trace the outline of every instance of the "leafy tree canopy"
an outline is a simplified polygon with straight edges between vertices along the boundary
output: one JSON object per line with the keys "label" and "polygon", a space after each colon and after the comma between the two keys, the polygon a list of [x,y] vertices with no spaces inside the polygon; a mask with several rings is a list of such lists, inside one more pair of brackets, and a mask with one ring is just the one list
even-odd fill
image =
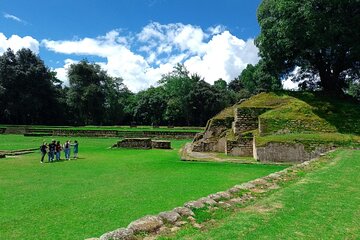
{"label": "leafy tree canopy", "polygon": [[46,67],[41,59],[29,49],[21,49],[15,53],[9,48],[0,58],[0,121],[6,123],[29,124],[50,123],[55,121],[52,117],[56,110],[54,106],[57,106],[56,91],[54,84],[56,81],[55,75]]}
{"label": "leafy tree canopy", "polygon": [[260,50],[260,55],[264,61],[270,64],[273,71],[279,74],[286,74],[290,72],[297,66],[301,67],[302,71],[309,73],[318,75],[320,78],[320,86],[324,91],[341,92],[347,87],[347,83],[358,79],[360,66],[360,0],[263,0],[258,10],[258,19],[261,29],[261,33],[256,40],[256,44]]}

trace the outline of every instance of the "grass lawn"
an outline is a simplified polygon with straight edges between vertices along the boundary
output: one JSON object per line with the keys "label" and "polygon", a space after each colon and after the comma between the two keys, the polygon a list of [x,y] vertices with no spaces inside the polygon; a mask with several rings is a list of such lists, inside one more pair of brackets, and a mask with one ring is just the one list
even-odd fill
{"label": "grass lawn", "polygon": [[209,223],[202,231],[191,228],[183,230],[177,234],[176,239],[251,239],[257,240],[262,239],[360,239],[360,169],[360,151],[340,150],[330,154],[329,162],[323,167],[305,175],[297,181],[286,185],[281,189],[269,195],[231,213],[226,213],[215,223]]}
{"label": "grass lawn", "polygon": [[[230,187],[236,184],[250,180],[283,169],[285,166],[261,165],[246,165],[223,163],[181,162],[178,152],[179,148],[187,141],[172,141],[173,150],[155,150],[107,149],[118,140],[114,138],[76,138],[79,142],[79,153],[80,159],[60,162],[39,164],[41,154],[37,153],[10,158],[0,159],[0,239],[82,239],[100,235],[107,231],[126,226],[132,221],[147,214],[155,214],[161,211],[169,210],[186,202]],[[41,146],[44,137],[25,137],[18,135],[0,135],[0,150],[21,149]],[[63,142],[66,138],[57,138]]]}

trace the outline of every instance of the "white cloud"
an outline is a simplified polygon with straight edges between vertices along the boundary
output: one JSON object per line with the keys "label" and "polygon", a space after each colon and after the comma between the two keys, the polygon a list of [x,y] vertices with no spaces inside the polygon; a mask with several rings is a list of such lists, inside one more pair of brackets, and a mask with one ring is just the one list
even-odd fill
{"label": "white cloud", "polygon": [[[132,39],[125,36],[120,36],[120,31],[114,30],[103,36],[95,38],[85,38],[77,40],[63,41],[43,40],[42,43],[48,50],[64,54],[86,56],[95,56],[104,58],[104,61],[99,63],[110,75],[123,78],[126,85],[133,91],[138,91],[146,88],[151,85],[155,85],[162,75],[171,71],[174,65],[180,62],[185,64],[190,72],[199,74],[205,78],[205,80],[211,83],[220,78],[229,81],[236,77],[249,63],[255,64],[259,61],[258,50],[255,46],[253,39],[244,40],[240,39],[233,35],[222,26],[215,26],[204,31],[200,27],[178,23],[164,25],[155,22],[147,25]],[[66,67],[66,62],[65,67],[57,69],[58,76],[66,77],[65,71]]]}
{"label": "white cloud", "polygon": [[19,22],[23,22],[23,20],[22,20],[18,17],[17,16],[6,13],[3,14],[4,18],[13,20]]}
{"label": "white cloud", "polygon": [[74,63],[77,63],[77,61],[70,59],[65,59],[64,62],[64,67],[52,69],[53,70],[57,73],[56,77],[60,80],[67,86],[69,85],[69,81],[67,76],[67,72],[70,65]]}
{"label": "white cloud", "polygon": [[17,35],[13,35],[9,38],[7,38],[4,34],[0,32],[0,54],[4,52],[9,48],[16,52],[17,51],[22,48],[28,48],[34,52],[35,53],[39,53],[39,45],[40,45],[38,41],[30,36],[21,37]]}
{"label": "white cloud", "polygon": [[211,83],[220,78],[229,81],[233,79],[240,74],[243,69],[249,64],[255,64],[259,61],[258,50],[255,46],[252,38],[246,41],[239,39],[226,31],[220,34],[213,36],[211,40],[206,44],[205,53],[202,55],[196,55],[185,61],[185,65],[190,72],[197,72],[199,75],[204,77],[207,81]]}

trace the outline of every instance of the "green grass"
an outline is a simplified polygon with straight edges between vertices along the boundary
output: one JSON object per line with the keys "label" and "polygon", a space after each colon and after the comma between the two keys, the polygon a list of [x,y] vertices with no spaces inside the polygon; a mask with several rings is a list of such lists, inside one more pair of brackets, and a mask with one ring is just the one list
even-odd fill
{"label": "green grass", "polygon": [[[173,150],[145,150],[123,149],[107,149],[118,140],[114,138],[75,138],[79,141],[80,159],[76,160],[39,164],[41,154],[37,153],[10,158],[0,159],[0,239],[82,239],[100,235],[105,232],[126,226],[133,220],[148,214],[154,214],[171,209],[184,203],[215,192],[224,190],[236,184],[260,177],[284,168],[283,166],[261,165],[247,165],[224,163],[181,162],[178,154],[179,148],[187,141],[172,141]],[[0,150],[19,149],[38,147],[44,139],[48,142],[52,138],[32,137],[25,137],[17,135],[0,135]],[[64,143],[65,138],[56,138]]]}
{"label": "green grass", "polygon": [[174,239],[245,239],[249,240],[270,239],[360,239],[360,190],[359,186],[360,178],[360,151],[340,150],[330,154],[328,162],[325,166],[308,173],[299,172],[300,179],[287,184],[281,189],[263,198],[256,200],[244,208],[238,208],[235,212],[221,213],[216,223],[208,223],[203,231],[192,228],[188,228],[177,233]]}

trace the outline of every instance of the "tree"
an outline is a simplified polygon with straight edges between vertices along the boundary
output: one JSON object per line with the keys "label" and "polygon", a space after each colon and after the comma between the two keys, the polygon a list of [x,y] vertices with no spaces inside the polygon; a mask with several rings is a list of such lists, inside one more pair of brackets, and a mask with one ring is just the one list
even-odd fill
{"label": "tree", "polygon": [[187,97],[189,93],[194,87],[195,83],[200,80],[199,76],[195,74],[191,76],[189,72],[183,64],[177,64],[171,72],[162,76],[162,78],[159,82],[160,86],[162,86],[166,94],[169,101],[165,114],[165,118],[167,119],[170,124],[183,124],[190,125],[191,120],[190,119],[191,117],[189,112],[188,101]]}
{"label": "tree", "polygon": [[320,78],[320,84],[323,90],[327,91],[340,93],[347,87],[347,83],[346,79],[358,76],[360,64],[360,0],[263,0],[258,10],[258,20],[262,31],[256,40],[256,44],[260,51],[260,55],[265,62],[270,65],[272,70],[278,74],[286,74],[290,72],[298,65],[302,70],[312,74],[317,74]]}
{"label": "tree", "polygon": [[164,91],[163,87],[151,87],[146,90],[139,92],[136,97],[136,105],[134,111],[134,116],[137,122],[141,124],[152,125],[159,125],[163,123],[163,116],[166,108],[167,100]]}
{"label": "tree", "polygon": [[42,60],[29,49],[21,49],[15,53],[9,48],[0,58],[0,112],[0,121],[5,123],[22,124],[47,124],[56,122],[61,113],[58,114],[57,110],[58,102],[56,98],[56,80],[55,76],[44,64]]}
{"label": "tree", "polygon": [[105,107],[106,99],[106,93],[107,83],[109,83],[109,77],[105,71],[101,69],[99,65],[94,63],[90,63],[86,60],[83,60],[78,63],[70,65],[68,72],[69,83],[70,83],[68,94],[68,104],[71,110],[75,125],[76,124],[92,124],[99,125],[103,124],[106,111],[105,112],[106,106]]}
{"label": "tree", "polygon": [[113,77],[108,76],[105,78],[104,89],[105,101],[104,106],[105,110],[104,123],[112,125],[116,124],[118,125],[124,122],[130,123],[130,118],[129,113],[126,112],[126,108],[129,104],[129,98],[131,98],[133,94],[123,83],[123,78]]}
{"label": "tree", "polygon": [[280,79],[274,76],[276,74],[271,74],[271,71],[263,60],[260,60],[256,65],[248,64],[246,68],[242,71],[240,75],[231,82],[230,81],[229,87],[235,91],[240,94],[241,97],[248,97],[255,94],[262,92],[275,91],[281,89]]}

